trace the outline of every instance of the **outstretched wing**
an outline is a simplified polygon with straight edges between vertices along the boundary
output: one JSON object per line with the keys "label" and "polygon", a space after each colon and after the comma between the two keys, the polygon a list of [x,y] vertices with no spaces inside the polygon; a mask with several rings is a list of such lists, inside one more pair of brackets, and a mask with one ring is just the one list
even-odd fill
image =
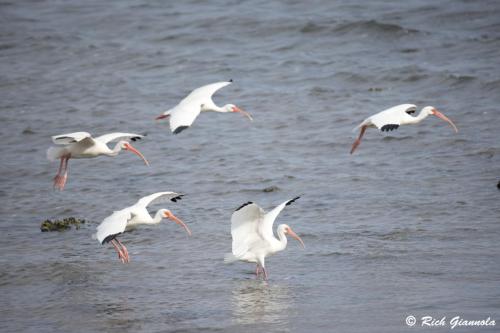
{"label": "outstretched wing", "polygon": [[126,229],[127,223],[132,217],[131,210],[128,208],[122,210],[116,211],[111,215],[105,218],[97,228],[97,231],[94,236],[98,241],[102,244],[109,241],[119,234],[123,233]]}
{"label": "outstretched wing", "polygon": [[173,192],[158,192],[144,197],[139,200],[136,204],[137,205],[145,207],[152,203],[153,202],[160,202],[169,201],[176,202],[176,201],[181,199],[184,195],[185,194],[180,194]]}
{"label": "outstretched wing", "polygon": [[232,83],[232,80],[229,81],[219,82],[206,85],[198,88],[194,90],[178,104],[189,103],[195,100],[203,101],[207,101],[211,100],[213,94],[220,89]]}
{"label": "outstretched wing", "polygon": [[259,206],[252,202],[248,202],[241,206],[232,214],[231,221],[232,248],[232,252],[235,257],[240,258],[247,252],[251,244],[262,239],[258,232],[258,225],[265,213]]}
{"label": "outstretched wing", "polygon": [[219,82],[203,86],[194,90],[175,107],[165,112],[164,115],[170,115],[170,128],[173,133],[177,134],[190,127],[201,111],[202,105],[207,104],[211,105],[213,102],[211,98],[215,92],[225,86],[229,85],[231,81]]}
{"label": "outstretched wing", "polygon": [[288,200],[282,203],[264,215],[262,222],[258,226],[258,231],[264,239],[270,239],[270,237],[274,237],[273,230],[273,226],[274,222],[281,211],[287,206],[291,204],[301,197],[295,197],[294,199]]}
{"label": "outstretched wing", "polygon": [[177,134],[190,127],[201,111],[201,105],[204,103],[198,103],[194,102],[190,104],[178,105],[169,111],[170,117],[170,128],[173,134]]}
{"label": "outstretched wing", "polygon": [[79,142],[87,138],[91,138],[91,135],[87,132],[73,132],[75,133],[70,133],[53,136],[52,135],[52,140],[54,144],[61,145],[66,145],[74,143]]}
{"label": "outstretched wing", "polygon": [[397,129],[401,124],[403,118],[406,114],[408,112],[414,111],[416,108],[416,106],[411,104],[402,104],[390,108],[385,110],[370,117],[370,121],[381,131],[391,131]]}
{"label": "outstretched wing", "polygon": [[135,141],[143,138],[144,136],[139,134],[131,133],[124,133],[116,132],[118,133],[113,133],[105,134],[95,138],[95,140],[99,141],[103,143],[106,143],[123,139]]}

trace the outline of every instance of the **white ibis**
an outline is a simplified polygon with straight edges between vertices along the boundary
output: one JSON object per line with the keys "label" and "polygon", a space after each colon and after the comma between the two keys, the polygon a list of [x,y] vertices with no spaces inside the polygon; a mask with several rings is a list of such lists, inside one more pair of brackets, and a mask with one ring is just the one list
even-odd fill
{"label": "white ibis", "polygon": [[375,127],[382,131],[391,131],[397,129],[400,125],[417,124],[419,123],[430,115],[433,115],[446,121],[454,128],[455,132],[459,131],[453,122],[435,108],[431,106],[424,107],[417,116],[412,116],[416,111],[416,105],[410,104],[401,104],[387,109],[367,118],[353,130],[360,128],[360,134],[353,144],[350,153],[352,154],[359,145],[365,132],[368,127]]}
{"label": "white ibis", "polygon": [[241,113],[247,117],[252,121],[251,115],[232,104],[227,104],[221,107],[217,106],[212,99],[212,95],[218,90],[232,83],[232,79],[230,81],[214,83],[203,86],[194,90],[178,104],[173,108],[156,117],[157,120],[169,118],[170,124],[170,128],[173,134],[177,134],[191,126],[194,121],[202,111],[224,112],[237,112]]}
{"label": "white ibis", "polygon": [[[131,133],[110,133],[94,138],[88,132],[76,132],[56,136],[52,136],[53,143],[62,146],[58,147],[50,147],[47,151],[47,158],[52,161],[60,159],[60,164],[59,169],[54,179],[54,187],[63,190],[67,179],[68,160],[71,158],[93,158],[101,155],[108,156],[117,156],[122,149],[130,151],[142,158],[145,164],[149,166],[148,162],[143,155],[128,142],[127,139],[135,141],[144,137],[142,135]],[[108,142],[116,141],[119,140],[112,150],[107,145]]]}
{"label": "white ibis", "polygon": [[272,228],[275,220],[281,211],[287,206],[296,201],[299,197],[286,201],[267,213],[256,204],[252,202],[248,202],[239,207],[233,214],[231,218],[232,253],[226,255],[224,261],[228,263],[240,260],[257,264],[255,273],[258,279],[260,272],[267,281],[268,275],[265,266],[265,258],[277,252],[284,250],[287,245],[287,234],[299,241],[303,248],[305,248],[303,241],[287,224],[280,224],[277,229],[278,240],[274,235]]}
{"label": "white ibis", "polygon": [[164,201],[169,200],[173,202],[180,200],[183,195],[172,192],[158,192],[147,196],[143,197],[133,205],[115,212],[103,220],[97,227],[97,232],[92,236],[102,244],[110,242],[118,253],[118,256],[122,263],[128,263],[130,260],[127,248],[118,240],[117,236],[125,232],[136,228],[138,225],[145,224],[151,225],[160,223],[163,218],[167,218],[173,221],[183,227],[190,236],[191,232],[185,223],[174,215],[169,209],[159,209],[153,218],[148,211],[147,206],[154,201]]}

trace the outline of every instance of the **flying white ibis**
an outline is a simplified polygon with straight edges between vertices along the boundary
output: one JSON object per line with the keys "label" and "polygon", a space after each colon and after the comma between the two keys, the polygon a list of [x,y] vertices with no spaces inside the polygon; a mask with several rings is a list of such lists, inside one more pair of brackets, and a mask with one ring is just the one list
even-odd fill
{"label": "flying white ibis", "polygon": [[[148,162],[143,155],[126,140],[128,139],[135,141],[142,138],[142,135],[131,133],[110,133],[94,138],[88,132],[76,132],[56,136],[52,136],[53,143],[62,146],[58,147],[50,147],[47,151],[47,158],[52,161],[60,159],[60,164],[59,169],[54,179],[54,187],[63,190],[67,179],[68,160],[71,158],[93,158],[101,155],[110,156],[117,156],[122,149],[131,151],[143,159],[144,163],[149,166]],[[120,139],[112,150],[107,145],[108,142],[116,141]]]}
{"label": "flying white ibis", "polygon": [[417,116],[412,116],[416,111],[416,105],[410,104],[401,104],[387,109],[367,118],[353,130],[360,128],[360,134],[353,144],[350,154],[352,154],[359,145],[365,132],[368,127],[375,127],[382,131],[391,131],[397,129],[400,125],[417,124],[419,123],[430,115],[433,115],[446,121],[454,128],[455,132],[459,131],[453,122],[443,114],[431,106],[424,107]]}
{"label": "flying white ibis", "polygon": [[287,234],[299,241],[303,248],[305,248],[303,241],[287,224],[280,224],[277,229],[278,239],[274,237],[273,226],[275,220],[281,211],[287,206],[296,201],[299,197],[296,198],[286,201],[267,213],[256,204],[252,202],[248,202],[239,207],[233,214],[231,218],[232,252],[225,256],[224,261],[228,263],[240,260],[257,264],[255,273],[257,278],[261,272],[266,281],[268,276],[265,266],[265,258],[277,252],[284,250],[287,245]]}
{"label": "flying white ibis", "polygon": [[143,197],[133,205],[118,211],[107,217],[97,227],[97,232],[92,236],[102,244],[110,242],[118,253],[118,256],[122,263],[128,263],[130,260],[127,248],[118,240],[117,236],[125,232],[136,228],[138,225],[145,224],[151,225],[160,223],[163,218],[167,218],[173,221],[183,227],[190,236],[191,232],[185,223],[174,215],[169,209],[159,209],[153,218],[148,211],[147,206],[154,201],[160,202],[169,200],[175,202],[181,199],[182,194],[171,192],[158,192],[147,196]]}
{"label": "flying white ibis", "polygon": [[171,131],[175,134],[177,134],[191,126],[194,121],[202,111],[224,112],[237,112],[241,113],[247,117],[252,121],[251,115],[232,104],[227,104],[221,107],[217,106],[212,99],[212,95],[218,90],[232,83],[232,79],[230,81],[214,83],[203,86],[194,90],[178,104],[173,108],[164,112],[164,113],[156,118],[157,120],[169,118]]}

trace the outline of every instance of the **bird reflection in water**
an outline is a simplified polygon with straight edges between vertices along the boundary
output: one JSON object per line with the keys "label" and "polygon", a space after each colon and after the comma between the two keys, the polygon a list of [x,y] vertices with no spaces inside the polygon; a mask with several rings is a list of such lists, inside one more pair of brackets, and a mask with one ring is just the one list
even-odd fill
{"label": "bird reflection in water", "polygon": [[252,280],[239,281],[234,285],[232,293],[232,303],[233,319],[239,324],[272,323],[281,327],[285,328],[289,326],[289,322],[290,308],[293,306],[289,288],[287,285],[273,283],[269,285],[266,281]]}

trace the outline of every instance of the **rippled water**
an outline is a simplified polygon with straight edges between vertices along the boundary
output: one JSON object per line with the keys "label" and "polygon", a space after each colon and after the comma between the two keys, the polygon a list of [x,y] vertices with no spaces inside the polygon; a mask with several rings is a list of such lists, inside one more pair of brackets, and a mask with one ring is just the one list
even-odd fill
{"label": "rippled water", "polygon": [[[500,318],[500,234],[498,181],[500,176],[499,114],[500,96],[500,4],[496,1],[369,1],[258,1],[168,2],[139,0],[114,2],[46,1],[1,1],[0,6],[0,68],[1,170],[0,314],[2,331],[50,332],[87,331],[126,332],[216,331],[229,332],[267,331],[278,332],[400,332],[406,329],[406,315],[461,316],[467,319]],[[252,264],[223,265],[222,256],[231,249],[230,215],[241,203],[252,200],[268,209],[297,194],[303,197],[283,212],[277,223],[289,223],[307,244],[304,251],[293,241],[285,251],[267,260],[270,282],[255,281]],[[90,237],[97,224],[114,210],[130,205],[145,194],[167,190],[188,193],[184,201],[167,206],[192,227],[192,238],[170,222],[134,231],[122,237],[131,252],[132,264],[121,265],[110,246],[101,246]],[[149,169],[134,155],[123,153],[116,158],[70,161],[70,177],[64,193],[52,191],[52,180],[58,165],[44,159],[51,135],[83,130],[98,134],[115,131],[147,133],[147,139],[135,144],[152,163]],[[202,114],[191,128],[176,136],[152,119],[197,86],[231,78],[235,82],[214,97],[218,104],[233,103],[254,114],[254,123],[233,114]],[[458,135],[443,121],[428,118],[422,125],[405,127],[388,135],[369,130],[355,155],[348,154],[356,134],[350,130],[367,116],[401,102],[436,106],[458,124]],[[40,233],[40,221],[74,215],[91,221],[83,228],[62,233]],[[265,192],[272,185],[278,190]]]}

